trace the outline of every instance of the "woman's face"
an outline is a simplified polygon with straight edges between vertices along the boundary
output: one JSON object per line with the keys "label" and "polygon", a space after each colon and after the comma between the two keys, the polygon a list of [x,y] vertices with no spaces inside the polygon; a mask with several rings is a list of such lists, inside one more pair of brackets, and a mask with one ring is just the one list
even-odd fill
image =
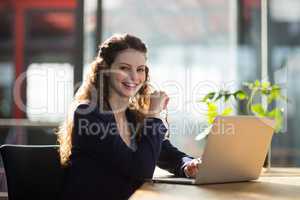
{"label": "woman's face", "polygon": [[142,86],[146,80],[146,58],[144,53],[137,51],[133,49],[129,49],[123,51],[118,55],[114,61],[111,66],[111,71],[109,80],[110,88],[114,92],[118,93],[121,97],[125,97],[129,98],[134,96]]}

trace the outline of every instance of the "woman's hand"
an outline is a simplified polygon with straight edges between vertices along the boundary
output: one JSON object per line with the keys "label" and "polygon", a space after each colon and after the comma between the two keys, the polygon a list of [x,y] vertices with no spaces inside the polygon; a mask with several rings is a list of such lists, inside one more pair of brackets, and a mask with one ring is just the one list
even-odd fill
{"label": "woman's hand", "polygon": [[169,101],[169,97],[168,96],[165,92],[161,91],[154,91],[150,96],[150,105],[148,113],[148,116],[158,117],[162,110],[163,110],[167,108],[167,105]]}
{"label": "woman's hand", "polygon": [[194,159],[188,162],[184,168],[184,172],[187,177],[195,178],[197,173],[198,173],[198,168],[201,163],[201,159],[199,157],[198,159]]}

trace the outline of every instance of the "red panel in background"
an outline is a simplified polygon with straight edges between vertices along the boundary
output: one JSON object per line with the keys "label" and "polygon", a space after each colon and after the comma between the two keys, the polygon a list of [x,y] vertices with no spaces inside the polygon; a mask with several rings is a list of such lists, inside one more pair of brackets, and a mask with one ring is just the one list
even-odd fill
{"label": "red panel in background", "polygon": [[[24,32],[25,34],[24,25],[24,11],[21,9],[15,9],[15,21],[14,26],[15,24],[14,30],[16,34],[15,35],[15,80],[21,75],[24,70]],[[23,85],[23,88],[25,83],[21,85],[17,85],[21,87],[15,87],[16,92],[17,91],[21,91],[17,94],[14,93],[15,100],[14,98],[14,118],[22,118],[24,115],[24,110],[22,111],[17,105],[17,103],[23,102],[22,97],[23,95],[20,93],[24,92],[22,86]],[[16,85],[16,81],[15,82]]]}
{"label": "red panel in background", "polygon": [[23,1],[17,0],[5,0],[11,2],[12,2],[13,6],[16,7],[21,7],[25,9],[28,8],[44,8],[48,9],[59,8],[71,8],[75,9],[76,5],[76,0],[21,0]]}
{"label": "red panel in background", "polygon": [[76,0],[1,0],[0,3],[0,9],[8,7],[18,8],[17,7],[21,8],[21,7],[26,9],[27,8],[68,8],[75,9],[76,5]]}

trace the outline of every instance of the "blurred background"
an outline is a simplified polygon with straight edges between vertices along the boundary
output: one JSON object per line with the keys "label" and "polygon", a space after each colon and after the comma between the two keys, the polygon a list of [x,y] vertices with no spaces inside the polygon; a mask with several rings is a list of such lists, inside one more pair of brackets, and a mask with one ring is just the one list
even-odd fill
{"label": "blurred background", "polygon": [[[273,137],[271,152],[271,165],[282,167],[300,167],[300,137],[299,128],[300,91],[297,87],[300,83],[300,0],[264,0],[266,7],[262,7],[261,0],[144,0],[0,0],[0,144],[57,144],[53,129],[61,123],[65,116],[75,90],[79,86],[88,67],[96,56],[98,44],[114,33],[122,33],[127,32],[138,36],[144,40],[148,47],[148,60],[150,68],[151,80],[156,87],[167,91],[171,98],[169,112],[171,141],[182,150],[194,156],[199,156],[203,148],[203,143],[194,139],[201,131],[201,125],[205,123],[204,107],[195,102],[208,91],[221,89],[231,89],[241,88],[243,82],[263,79],[266,74],[271,82],[280,84],[291,102],[286,105],[284,130]],[[6,192],[6,185],[3,167],[0,162],[0,190]],[[235,113],[239,113],[243,108],[237,105]],[[268,62],[262,62],[265,58]]]}

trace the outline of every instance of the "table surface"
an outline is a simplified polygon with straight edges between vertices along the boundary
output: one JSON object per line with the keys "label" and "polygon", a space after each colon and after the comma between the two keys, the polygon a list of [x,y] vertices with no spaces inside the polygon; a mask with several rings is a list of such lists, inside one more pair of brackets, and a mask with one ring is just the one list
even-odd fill
{"label": "table surface", "polygon": [[[157,199],[162,200],[189,200],[193,199],[218,200],[222,199],[227,200],[239,199],[246,200],[260,199],[269,200],[283,200],[300,199],[300,168],[272,168],[268,170],[264,169],[259,179],[254,181],[235,183],[200,185],[189,185],[158,183],[147,182],[131,196],[130,200],[153,200]],[[166,176],[167,172],[156,168],[154,176]]]}

